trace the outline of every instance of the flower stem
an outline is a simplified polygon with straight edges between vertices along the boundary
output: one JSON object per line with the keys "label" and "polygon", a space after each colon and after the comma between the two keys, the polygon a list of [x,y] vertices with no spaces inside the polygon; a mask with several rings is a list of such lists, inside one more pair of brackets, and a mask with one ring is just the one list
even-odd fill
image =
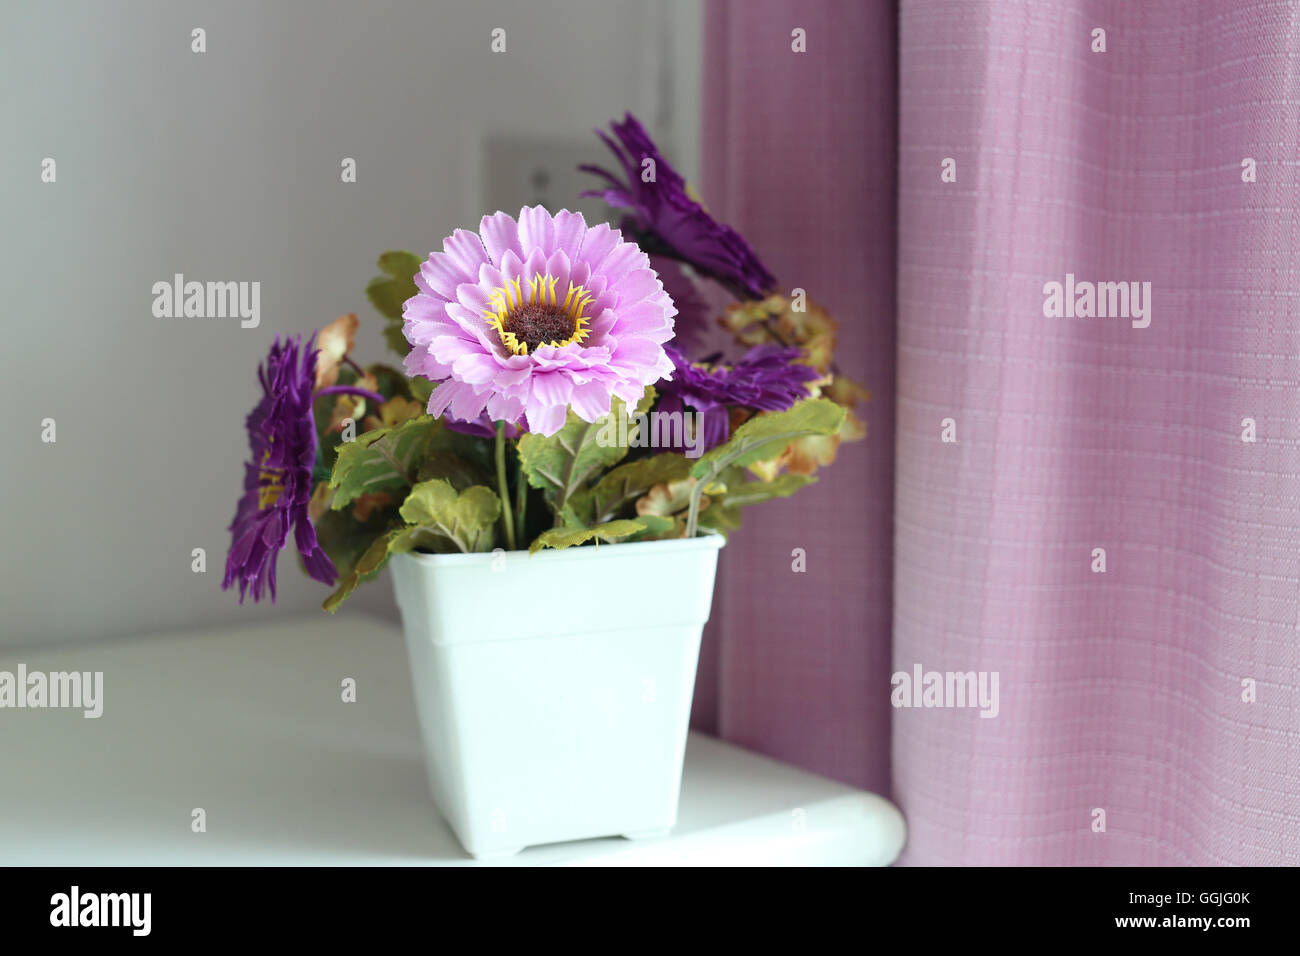
{"label": "flower stem", "polygon": [[527,479],[523,472],[522,467],[516,467],[516,486],[516,533],[517,543],[522,547],[526,542],[526,509],[528,489]]}
{"label": "flower stem", "polygon": [[684,537],[689,538],[696,536],[698,528],[698,519],[702,496],[705,486],[713,480],[712,475],[707,479],[698,480],[690,492],[688,517]]}
{"label": "flower stem", "polygon": [[515,529],[506,477],[505,464],[505,421],[496,421],[495,459],[498,482],[498,490],[501,503],[501,521],[508,552],[516,550]]}
{"label": "flower stem", "polygon": [[375,392],[351,386],[343,386],[337,385],[317,390],[315,397],[334,394],[346,394],[359,396],[377,404],[382,404],[386,401],[383,396]]}

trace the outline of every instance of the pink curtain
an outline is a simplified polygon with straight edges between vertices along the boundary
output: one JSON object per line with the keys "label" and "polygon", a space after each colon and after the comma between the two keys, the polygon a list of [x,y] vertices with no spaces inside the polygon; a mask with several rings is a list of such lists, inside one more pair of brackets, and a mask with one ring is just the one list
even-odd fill
{"label": "pink curtain", "polygon": [[[888,687],[893,476],[895,49],[892,5],[749,0],[706,7],[703,195],[709,207],[742,230],[786,289],[800,287],[842,321],[838,360],[848,374],[869,386],[876,398],[866,407],[867,441],[843,447],[837,463],[794,499],[751,510],[735,546],[722,551],[713,625],[706,637],[697,692],[696,723],[742,744],[878,792],[888,792],[889,704],[878,688]],[[793,549],[806,550],[807,572],[792,572]],[[792,52],[792,30],[805,30],[807,53]]]}
{"label": "pink curtain", "polygon": [[[907,862],[931,864],[1300,864],[1300,637],[1296,625],[1300,587],[1300,222],[1296,148],[1300,134],[1300,6],[1281,2],[946,3],[918,0],[902,6],[900,78],[899,361],[894,667],[1000,672],[1001,711],[995,720],[958,710],[899,709],[892,724],[895,791],[911,824]],[[1151,282],[1150,326],[1116,318],[1046,318],[1043,286],[1071,274],[1079,280]],[[958,443],[940,442],[940,420],[955,419]],[[956,183],[940,182],[940,162],[956,159]],[[1105,52],[1093,52],[1095,27],[1105,30]]]}
{"label": "pink curtain", "polygon": [[[813,288],[849,326],[846,341],[887,414],[892,351],[886,307],[892,261],[897,267],[897,460],[884,421],[811,498],[763,518],[727,557],[715,712],[722,733],[853,782],[875,783],[886,719],[892,724],[892,790],[910,823],[904,863],[1080,865],[1300,864],[1300,152],[1300,5],[1282,2],[949,2],[908,0],[894,33],[887,4],[723,3],[709,7],[706,196],[753,238],[787,282]],[[890,671],[998,674],[999,712],[987,720],[974,708],[887,708]],[[1149,316],[1096,318],[1044,315],[1044,285],[1075,282],[1150,283]],[[822,577],[791,581],[781,557],[800,539],[829,553]],[[893,636],[878,618],[893,567]],[[808,27],[808,54],[787,54],[792,27]],[[892,559],[885,505],[892,473],[896,494]],[[888,157],[897,96],[897,165]],[[897,87],[888,49],[898,43]],[[897,195],[897,236],[887,213]]]}

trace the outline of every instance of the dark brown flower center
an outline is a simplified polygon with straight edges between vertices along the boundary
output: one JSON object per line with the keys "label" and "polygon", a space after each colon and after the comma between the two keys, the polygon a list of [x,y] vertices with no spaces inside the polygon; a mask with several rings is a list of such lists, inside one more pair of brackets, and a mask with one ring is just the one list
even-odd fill
{"label": "dark brown flower center", "polygon": [[552,306],[530,303],[525,303],[509,313],[501,323],[502,331],[513,333],[517,341],[526,346],[529,354],[542,345],[566,342],[574,336],[577,324],[572,314],[563,312]]}
{"label": "dark brown flower center", "polygon": [[559,346],[582,342],[589,333],[585,311],[593,303],[593,296],[584,287],[570,282],[564,294],[557,294],[558,278],[549,274],[536,274],[529,280],[526,289],[521,278],[511,280],[491,292],[484,318],[497,332],[504,347],[513,355],[527,355],[540,347],[553,344]]}

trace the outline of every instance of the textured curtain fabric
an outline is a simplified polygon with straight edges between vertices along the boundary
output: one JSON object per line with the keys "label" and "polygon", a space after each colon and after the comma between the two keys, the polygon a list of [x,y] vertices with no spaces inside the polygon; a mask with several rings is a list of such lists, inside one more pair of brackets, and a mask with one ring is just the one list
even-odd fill
{"label": "textured curtain fabric", "polygon": [[[955,3],[912,0],[900,10],[898,459],[894,669],[1000,673],[1000,711],[989,720],[968,709],[899,708],[893,719],[893,785],[911,827],[905,862],[921,864],[1151,865],[1300,863],[1300,323],[1300,176],[1300,4],[1280,2]],[[1044,285],[1086,282],[1150,282],[1147,317],[1046,317]],[[942,420],[953,419],[956,443],[942,442]],[[956,182],[941,181],[941,163],[956,162]]]}
{"label": "textured curtain fabric", "polygon": [[[846,373],[871,388],[875,399],[864,407],[867,441],[842,447],[837,463],[795,498],[751,510],[734,546],[722,551],[713,624],[706,635],[697,690],[696,724],[771,755],[882,793],[888,792],[889,704],[879,688],[888,687],[892,528],[894,391],[895,23],[892,4],[748,0],[710,4],[706,9],[702,195],[712,211],[741,229],[788,291],[798,286],[842,322],[837,359]],[[792,550],[806,550],[807,572],[793,572]],[[805,30],[807,53],[792,52],[794,29]]]}
{"label": "textured curtain fabric", "polygon": [[[848,369],[876,389],[870,436],[802,498],[758,516],[723,561],[717,633],[703,675],[704,719],[731,738],[850,781],[880,788],[883,737],[892,726],[892,791],[909,821],[908,864],[1160,865],[1300,863],[1300,156],[1300,4],[1281,2],[971,2],[907,0],[893,20],[892,5],[790,2],[711,4],[706,52],[705,197],[753,239],[788,286],[803,285],[844,320]],[[969,706],[888,708],[891,672],[998,676],[996,717]],[[891,275],[897,266],[897,456],[891,441]],[[810,548],[809,574],[790,576],[787,554],[796,545]],[[807,28],[807,54],[788,54],[792,28]],[[883,620],[893,568],[892,634]]]}

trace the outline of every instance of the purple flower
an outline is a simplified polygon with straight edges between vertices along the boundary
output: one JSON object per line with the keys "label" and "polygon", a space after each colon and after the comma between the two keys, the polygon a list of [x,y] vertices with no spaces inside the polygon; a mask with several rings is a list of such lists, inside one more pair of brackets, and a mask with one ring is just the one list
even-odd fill
{"label": "purple flower", "polygon": [[[684,179],[668,164],[640,123],[629,112],[622,123],[611,122],[611,129],[618,142],[598,129],[597,133],[621,164],[625,182],[598,165],[583,165],[578,168],[605,179],[609,188],[583,193],[602,198],[610,205],[627,211],[623,227],[637,233],[648,252],[667,254],[687,262],[700,274],[722,283],[739,298],[763,298],[777,282],[746,241],[733,229],[713,219],[700,203],[689,195]],[[645,160],[653,160],[654,177],[652,182],[642,181]]]}
{"label": "purple flower", "polygon": [[316,358],[314,335],[300,357],[301,336],[281,344],[278,336],[258,374],[264,394],[246,420],[252,458],[245,465],[244,491],[229,529],[233,535],[221,588],[226,589],[238,581],[241,605],[248,589],[256,603],[268,588],[273,603],[276,596],[276,562],[292,527],[309,576],[326,584],[333,584],[337,570],[318,543],[308,512],[317,444],[312,408]]}
{"label": "purple flower", "polygon": [[784,411],[809,394],[806,384],[820,377],[815,368],[797,361],[803,354],[800,349],[768,345],[753,347],[735,364],[691,363],[677,347],[670,344],[665,348],[676,367],[672,378],[656,385],[661,397],[657,410],[668,412],[681,411],[685,405],[700,412],[703,437],[702,450],[706,451],[726,441],[730,435],[730,407],[740,407],[760,411]]}
{"label": "purple flower", "polygon": [[420,292],[405,302],[403,331],[412,348],[405,361],[406,372],[440,383],[429,398],[429,414],[472,423],[486,414],[489,420],[518,424],[523,418],[532,432],[551,436],[563,426],[570,408],[585,421],[595,422],[608,413],[615,395],[631,406],[640,400],[646,388],[673,370],[662,344],[673,337],[676,310],[644,252],[605,223],[589,228],[581,214],[535,207],[522,209],[518,221],[503,212],[483,217],[477,234],[461,228],[444,241],[444,251],[432,253],[414,278]]}

